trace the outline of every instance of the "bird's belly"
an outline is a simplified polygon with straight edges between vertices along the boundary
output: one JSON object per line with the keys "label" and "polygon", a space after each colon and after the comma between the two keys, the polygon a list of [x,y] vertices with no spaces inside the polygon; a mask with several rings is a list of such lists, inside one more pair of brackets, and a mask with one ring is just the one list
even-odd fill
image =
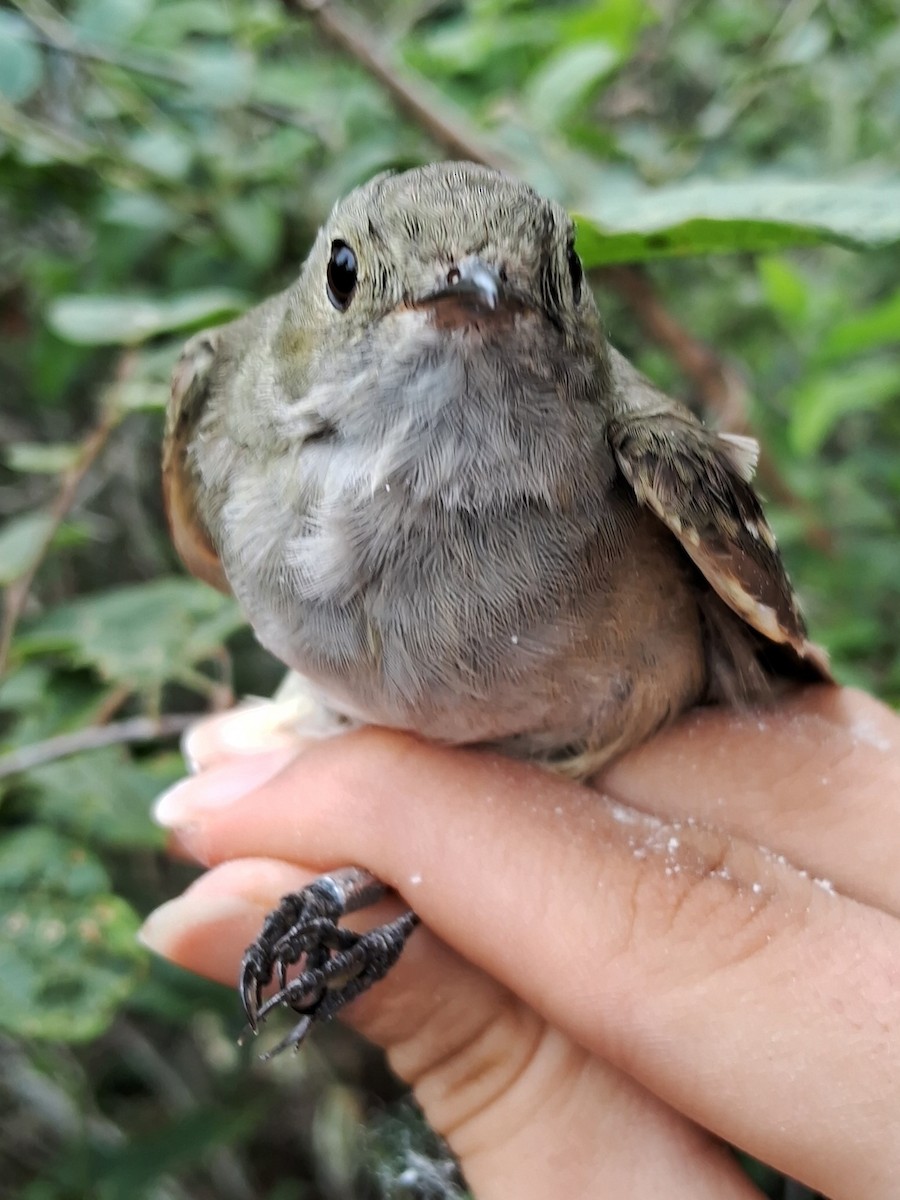
{"label": "bird's belly", "polygon": [[571,519],[554,515],[550,527],[535,529],[535,514],[496,514],[490,522],[469,520],[425,537],[414,523],[384,532],[391,554],[380,545],[377,524],[343,534],[343,544],[354,549],[338,569],[333,547],[319,586],[308,586],[316,571],[305,565],[305,587],[294,587],[272,604],[263,601],[271,589],[254,589],[255,609],[244,603],[261,642],[311,682],[329,707],[355,720],[407,730],[444,743],[499,743],[511,751],[548,757],[562,750],[640,741],[665,720],[697,700],[705,684],[700,626],[685,559],[659,523],[630,506],[593,536],[583,514]]}

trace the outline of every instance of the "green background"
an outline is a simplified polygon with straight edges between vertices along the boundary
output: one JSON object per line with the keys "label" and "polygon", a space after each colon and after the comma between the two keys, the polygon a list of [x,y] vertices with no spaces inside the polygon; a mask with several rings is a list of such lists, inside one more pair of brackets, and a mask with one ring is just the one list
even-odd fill
{"label": "green background", "polygon": [[[168,863],[147,813],[153,796],[182,771],[173,736],[191,713],[226,706],[235,695],[272,692],[280,670],[256,647],[231,603],[182,574],[166,536],[159,493],[158,451],[168,375],[184,337],[288,283],[333,199],[376,171],[464,153],[506,165],[576,212],[581,250],[615,344],[711,422],[762,438],[761,488],[816,638],[830,649],[839,679],[900,700],[900,402],[900,28],[893,0],[612,0],[596,3],[410,0],[354,5],[348,37],[333,5],[316,22],[264,0],[87,0],[62,6],[27,0],[0,8],[0,555],[6,661],[0,697],[0,1195],[32,1200],[206,1200],[451,1195],[448,1169],[418,1156],[430,1143],[378,1058],[339,1028],[326,1031],[300,1056],[261,1067],[234,1043],[240,1024],[234,995],[153,962],[133,941],[141,915],[185,885],[187,870]],[[763,1168],[751,1167],[773,1198],[791,1188]]]}

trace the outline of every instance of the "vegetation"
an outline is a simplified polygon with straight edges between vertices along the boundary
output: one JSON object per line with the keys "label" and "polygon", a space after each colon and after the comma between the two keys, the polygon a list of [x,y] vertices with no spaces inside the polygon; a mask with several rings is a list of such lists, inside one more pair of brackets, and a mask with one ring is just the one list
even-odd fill
{"label": "vegetation", "polygon": [[454,154],[500,162],[566,202],[579,216],[579,240],[614,341],[655,378],[724,426],[752,428],[763,440],[762,487],[816,637],[830,648],[839,678],[900,701],[900,355],[900,185],[895,158],[900,122],[900,37],[893,0],[544,0],[373,0],[345,9],[259,0],[21,0],[0,10],[0,583],[5,590],[0,676],[0,1111],[0,1195],[30,1200],[436,1196],[448,1194],[447,1170],[419,1156],[429,1144],[377,1057],[336,1028],[295,1058],[262,1068],[234,1044],[239,1022],[234,995],[149,961],[133,940],[140,915],[183,886],[187,871],[168,862],[147,813],[152,797],[182,771],[174,739],[191,713],[273,690],[280,672],[249,637],[233,604],[182,574],[166,535],[159,496],[158,453],[168,374],[186,332],[229,316],[290,281],[332,200],[376,171]]}

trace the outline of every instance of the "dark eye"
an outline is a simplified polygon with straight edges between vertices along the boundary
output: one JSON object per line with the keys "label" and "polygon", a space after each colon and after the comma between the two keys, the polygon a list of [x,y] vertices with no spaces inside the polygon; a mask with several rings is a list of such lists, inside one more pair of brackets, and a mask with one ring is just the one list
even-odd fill
{"label": "dark eye", "polygon": [[574,244],[570,243],[567,249],[567,263],[571,282],[573,298],[576,305],[580,303],[581,298],[583,275],[583,270],[581,261],[574,248]]}
{"label": "dark eye", "polygon": [[327,296],[332,305],[340,311],[345,311],[349,305],[357,283],[358,267],[356,255],[349,245],[341,240],[335,240],[332,244],[327,270]]}

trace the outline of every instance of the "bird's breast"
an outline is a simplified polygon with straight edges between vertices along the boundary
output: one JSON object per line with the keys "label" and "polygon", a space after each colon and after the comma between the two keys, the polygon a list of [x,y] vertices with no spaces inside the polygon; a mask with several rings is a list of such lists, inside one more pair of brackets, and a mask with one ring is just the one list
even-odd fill
{"label": "bird's breast", "polygon": [[[620,711],[635,689],[634,671],[655,669],[657,657],[677,652],[690,600],[682,581],[683,567],[665,537],[634,538],[646,526],[623,491],[589,496],[578,509],[566,510],[535,497],[501,497],[477,509],[447,506],[440,498],[416,499],[402,480],[385,479],[376,491],[320,497],[287,515],[269,471],[267,488],[261,478],[251,501],[244,492],[245,511],[256,508],[256,535],[223,557],[235,591],[262,643],[282,660],[311,680],[331,707],[357,720],[411,730],[446,743],[501,741],[534,734],[549,745],[566,744],[577,730],[597,727],[599,711]],[[626,631],[643,627],[651,631],[636,653]],[[635,575],[658,580],[658,594],[648,596]],[[674,634],[664,650],[670,614]]]}
{"label": "bird's breast", "polygon": [[[642,513],[615,471],[589,371],[569,372],[531,350],[507,360],[476,342],[443,338],[436,346],[409,339],[376,371],[363,359],[356,372],[320,382],[301,402],[286,401],[270,416],[275,426],[264,453],[252,453],[225,429],[208,440],[196,460],[206,481],[207,519],[231,586],[263,645],[314,683],[332,707],[359,720],[403,728],[447,742],[505,741],[534,734],[545,744],[594,739],[636,699],[635,672],[654,673],[665,659],[699,662],[695,607],[685,580],[685,562],[670,536]],[[291,437],[292,423],[328,431],[314,439]]]}

